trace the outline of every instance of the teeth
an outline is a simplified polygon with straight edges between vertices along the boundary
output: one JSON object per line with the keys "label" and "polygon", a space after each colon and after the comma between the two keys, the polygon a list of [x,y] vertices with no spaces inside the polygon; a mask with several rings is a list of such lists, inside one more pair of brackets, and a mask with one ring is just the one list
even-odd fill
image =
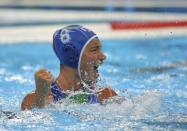
{"label": "teeth", "polygon": [[87,74],[89,73],[85,72],[85,76],[89,75]]}

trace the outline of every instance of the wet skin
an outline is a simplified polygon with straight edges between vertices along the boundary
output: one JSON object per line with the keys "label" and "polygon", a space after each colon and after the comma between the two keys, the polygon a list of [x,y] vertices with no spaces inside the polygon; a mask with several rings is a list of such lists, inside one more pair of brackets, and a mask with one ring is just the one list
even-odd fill
{"label": "wet skin", "polygon": [[97,79],[99,76],[98,68],[103,62],[106,58],[106,57],[102,51],[101,48],[101,41],[100,43],[99,39],[96,38],[92,40],[86,47],[82,56],[81,60],[81,64],[80,68],[81,74],[82,77],[84,82],[89,85],[94,85],[97,81]]}
{"label": "wet skin", "polygon": [[[82,80],[87,84],[90,85],[95,85],[99,76],[98,68],[106,58],[104,54],[101,49],[101,44],[99,40],[100,39],[95,38],[87,45],[83,53],[81,60],[80,68]],[[50,84],[52,81],[52,76],[50,72],[45,69],[41,69],[35,73],[35,79],[36,89],[34,92],[30,93],[23,99],[22,104],[21,106],[22,110],[29,110],[35,108],[42,108],[44,107],[53,101],[53,98],[50,89]],[[81,89],[81,80],[78,74],[78,70],[66,66],[62,66],[60,70],[59,76],[56,78],[57,83],[61,89],[65,91],[69,90],[72,91],[76,91]],[[114,96],[117,96],[116,92],[109,88],[103,88],[103,89],[97,92],[100,102],[104,101],[106,99],[110,98]]]}

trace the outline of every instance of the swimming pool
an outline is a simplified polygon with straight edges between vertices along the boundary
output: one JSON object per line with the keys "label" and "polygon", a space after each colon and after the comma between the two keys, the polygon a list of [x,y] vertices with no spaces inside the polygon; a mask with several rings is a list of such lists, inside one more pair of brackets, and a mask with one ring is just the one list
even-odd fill
{"label": "swimming pool", "polygon": [[[33,75],[36,70],[42,67],[45,67],[50,70],[54,76],[57,76],[59,68],[58,62],[49,43],[32,43],[2,44],[0,46],[0,107],[1,111],[0,126],[0,130],[64,130],[134,130],[187,130],[187,42],[187,38],[183,37],[164,37],[166,38],[140,39],[102,40],[103,49],[107,56],[107,59],[100,68],[101,76],[99,83],[99,85],[109,85],[117,91],[122,96],[127,99],[121,104],[113,103],[109,103],[106,105],[71,105],[61,104],[53,105],[46,109],[36,109],[32,111],[20,111],[20,105],[23,98],[26,94],[34,89],[34,82]],[[8,118],[2,111],[10,111],[15,113]]]}

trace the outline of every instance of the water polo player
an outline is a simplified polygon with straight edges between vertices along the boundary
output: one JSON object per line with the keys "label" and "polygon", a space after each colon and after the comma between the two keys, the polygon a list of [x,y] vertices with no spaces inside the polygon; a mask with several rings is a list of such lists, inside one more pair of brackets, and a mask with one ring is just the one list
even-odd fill
{"label": "water polo player", "polygon": [[52,75],[46,70],[42,69],[35,73],[36,88],[35,92],[28,94],[24,99],[22,103],[22,108],[23,110],[27,109],[31,109],[37,107],[45,107],[46,104],[53,102],[57,102],[63,99],[69,99],[73,102],[78,103],[87,103],[91,104],[96,103],[102,103],[102,101],[117,95],[113,90],[109,88],[105,88],[99,89],[96,87],[97,79],[99,76],[98,68],[106,58],[101,49],[101,44],[99,39],[97,35],[92,31],[82,26],[78,25],[74,25],[72,26],[68,26],[64,28],[58,30],[54,33],[53,38],[53,47],[54,51],[60,62],[60,72],[57,78],[53,79]]}

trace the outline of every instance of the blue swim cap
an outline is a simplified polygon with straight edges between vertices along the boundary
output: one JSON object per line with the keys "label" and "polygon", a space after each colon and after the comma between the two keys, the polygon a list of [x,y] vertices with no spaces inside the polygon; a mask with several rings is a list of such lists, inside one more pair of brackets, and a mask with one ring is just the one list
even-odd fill
{"label": "blue swim cap", "polygon": [[88,43],[92,40],[98,36],[92,31],[82,26],[78,25],[71,25],[58,30],[54,33],[53,38],[53,48],[56,55],[60,61],[60,65],[61,64],[77,69],[78,69],[80,65],[80,61],[85,48]]}

